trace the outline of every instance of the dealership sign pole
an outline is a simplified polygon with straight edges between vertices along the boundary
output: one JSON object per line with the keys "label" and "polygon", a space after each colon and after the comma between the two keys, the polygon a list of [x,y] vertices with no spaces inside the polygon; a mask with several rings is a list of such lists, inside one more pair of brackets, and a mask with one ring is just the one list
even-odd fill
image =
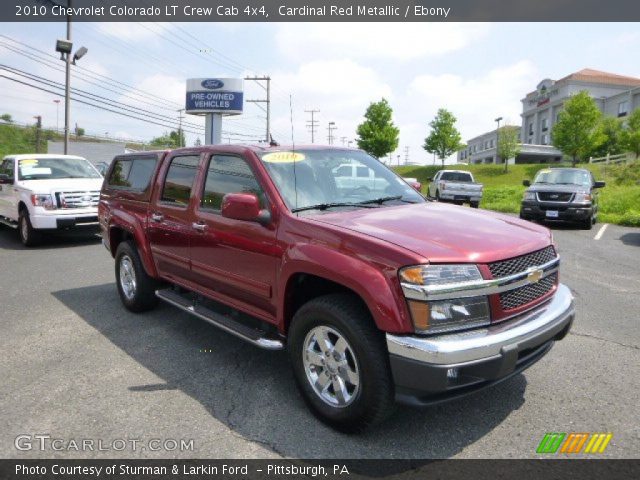
{"label": "dealership sign pole", "polygon": [[196,115],[205,115],[205,144],[220,144],[222,131],[222,116],[227,115],[237,115],[243,113],[243,79],[237,78],[196,78],[187,80],[186,104],[185,109],[186,113]]}

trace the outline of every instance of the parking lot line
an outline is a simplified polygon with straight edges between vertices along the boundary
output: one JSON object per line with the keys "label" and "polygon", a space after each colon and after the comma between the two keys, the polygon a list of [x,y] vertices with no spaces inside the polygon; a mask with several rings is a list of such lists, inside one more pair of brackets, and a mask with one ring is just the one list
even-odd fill
{"label": "parking lot line", "polygon": [[600,240],[600,239],[603,235],[605,231],[608,226],[608,224],[603,224],[597,233],[594,238],[594,240]]}

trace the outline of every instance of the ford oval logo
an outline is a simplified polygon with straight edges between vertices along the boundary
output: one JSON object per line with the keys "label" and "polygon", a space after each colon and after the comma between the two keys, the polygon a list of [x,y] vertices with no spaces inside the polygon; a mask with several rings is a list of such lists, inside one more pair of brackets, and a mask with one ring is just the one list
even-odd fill
{"label": "ford oval logo", "polygon": [[217,79],[207,79],[201,82],[202,87],[206,88],[207,89],[218,89],[223,88],[224,84],[221,80]]}

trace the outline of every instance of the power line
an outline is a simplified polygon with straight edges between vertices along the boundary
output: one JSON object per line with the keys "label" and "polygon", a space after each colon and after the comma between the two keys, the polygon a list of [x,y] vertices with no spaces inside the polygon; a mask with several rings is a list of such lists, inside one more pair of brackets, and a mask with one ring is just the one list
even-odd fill
{"label": "power line", "polygon": [[252,99],[246,100],[244,102],[253,103],[262,108],[260,104],[262,103],[266,104],[266,130],[265,141],[269,143],[271,136],[270,122],[271,112],[271,105],[270,88],[270,84],[271,80],[269,76],[258,77],[257,75],[252,77],[245,77],[245,80],[255,81],[257,83],[262,86],[261,82],[266,82],[266,99]]}

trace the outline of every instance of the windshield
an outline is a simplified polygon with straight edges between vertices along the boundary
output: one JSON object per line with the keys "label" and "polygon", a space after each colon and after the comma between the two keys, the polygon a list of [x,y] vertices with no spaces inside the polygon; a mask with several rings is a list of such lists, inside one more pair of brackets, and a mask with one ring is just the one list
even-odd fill
{"label": "windshield", "polygon": [[572,170],[552,169],[550,170],[543,170],[539,171],[535,178],[534,183],[551,184],[572,184],[590,187],[592,182],[590,173],[588,171],[580,170]]}
{"label": "windshield", "polygon": [[19,160],[18,167],[19,180],[61,179],[66,178],[102,178],[97,170],[86,159],[72,158],[36,158],[32,159],[25,159]]}
{"label": "windshield", "polygon": [[418,203],[425,202],[424,198],[402,179],[376,159],[361,151],[355,150],[326,149],[322,150],[271,151],[258,154],[289,208],[293,211],[314,210],[317,205],[319,210],[340,206],[370,208],[377,203],[381,206],[403,203]]}
{"label": "windshield", "polygon": [[470,174],[465,172],[443,172],[439,180],[447,181],[460,182],[472,182],[472,178]]}

